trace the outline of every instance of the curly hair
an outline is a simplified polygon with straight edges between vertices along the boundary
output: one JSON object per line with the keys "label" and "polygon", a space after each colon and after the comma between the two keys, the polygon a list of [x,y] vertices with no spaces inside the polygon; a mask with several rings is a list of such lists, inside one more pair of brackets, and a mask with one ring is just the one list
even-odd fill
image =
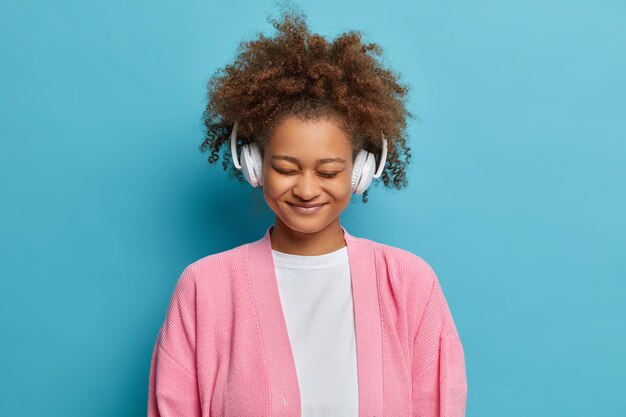
{"label": "curly hair", "polygon": [[[343,33],[330,42],[321,35],[310,33],[304,13],[287,10],[282,13],[281,20],[267,18],[277,31],[273,38],[260,33],[257,39],[240,42],[234,63],[217,70],[208,81],[208,103],[202,116],[207,131],[203,142],[200,146],[201,151],[212,150],[207,162],[214,164],[218,161],[221,149],[223,158],[222,165],[225,171],[230,167],[229,177],[237,177],[241,184],[244,180],[243,173],[229,163],[232,158],[229,141],[234,122],[238,121],[238,144],[254,142],[258,144],[262,153],[274,129],[286,115],[294,115],[304,119],[332,118],[337,121],[350,139],[354,156],[362,148],[379,156],[382,151],[382,131],[388,142],[388,155],[381,177],[385,186],[400,189],[408,185],[405,171],[411,156],[406,139],[406,118],[416,117],[406,109],[405,101],[409,87],[399,81],[399,76],[393,71],[384,67],[378,59],[383,51],[377,43],[362,43],[362,34],[356,30]],[[367,190],[362,194],[363,202],[367,203]]]}

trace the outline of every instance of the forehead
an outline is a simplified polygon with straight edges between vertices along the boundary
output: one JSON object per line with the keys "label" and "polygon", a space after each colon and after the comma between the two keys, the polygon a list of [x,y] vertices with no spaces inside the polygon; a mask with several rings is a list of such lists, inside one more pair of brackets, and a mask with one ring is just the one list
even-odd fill
{"label": "forehead", "polygon": [[312,120],[306,120],[291,116],[281,121],[275,128],[269,138],[268,149],[272,155],[279,154],[293,157],[301,161],[311,161],[315,162],[320,159],[331,158],[342,158],[346,160],[351,156],[352,149],[349,137],[336,121],[327,118]]}

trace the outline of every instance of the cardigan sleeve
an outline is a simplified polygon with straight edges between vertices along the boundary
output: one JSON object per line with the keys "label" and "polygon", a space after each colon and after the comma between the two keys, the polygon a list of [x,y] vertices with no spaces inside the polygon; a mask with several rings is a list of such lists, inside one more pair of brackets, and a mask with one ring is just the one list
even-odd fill
{"label": "cardigan sleeve", "polygon": [[414,339],[411,369],[412,383],[412,417],[465,417],[467,388],[464,354],[463,348],[449,308],[437,278],[430,268],[430,272],[434,276],[433,285]]}
{"label": "cardigan sleeve", "polygon": [[191,268],[187,267],[182,273],[174,289],[164,321],[160,329],[153,349],[150,367],[147,417],[190,417],[201,416],[200,400],[197,380],[196,359],[196,331],[195,284]]}

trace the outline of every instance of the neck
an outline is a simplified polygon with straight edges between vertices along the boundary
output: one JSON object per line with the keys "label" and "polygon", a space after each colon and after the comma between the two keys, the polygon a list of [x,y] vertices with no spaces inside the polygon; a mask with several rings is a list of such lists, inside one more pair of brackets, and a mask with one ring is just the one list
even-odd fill
{"label": "neck", "polygon": [[275,224],[270,236],[272,249],[280,252],[297,255],[310,256],[314,256],[326,254],[340,249],[346,245],[340,224],[339,217],[324,228],[316,232],[310,233],[305,233],[294,230],[290,228],[279,219],[281,218],[276,217]]}

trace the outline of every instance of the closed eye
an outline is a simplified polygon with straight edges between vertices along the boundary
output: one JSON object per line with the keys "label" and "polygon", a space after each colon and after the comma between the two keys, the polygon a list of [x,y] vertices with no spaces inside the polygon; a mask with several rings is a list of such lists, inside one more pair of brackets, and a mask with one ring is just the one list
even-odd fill
{"label": "closed eye", "polygon": [[[278,169],[274,169],[281,174],[286,175],[290,175],[297,174],[297,171],[287,171]],[[338,173],[339,172],[336,172],[332,173],[320,173],[319,175],[325,178],[331,178],[335,177]]]}
{"label": "closed eye", "polygon": [[296,171],[287,171],[276,169],[276,171],[284,175],[290,175],[296,173]]}

